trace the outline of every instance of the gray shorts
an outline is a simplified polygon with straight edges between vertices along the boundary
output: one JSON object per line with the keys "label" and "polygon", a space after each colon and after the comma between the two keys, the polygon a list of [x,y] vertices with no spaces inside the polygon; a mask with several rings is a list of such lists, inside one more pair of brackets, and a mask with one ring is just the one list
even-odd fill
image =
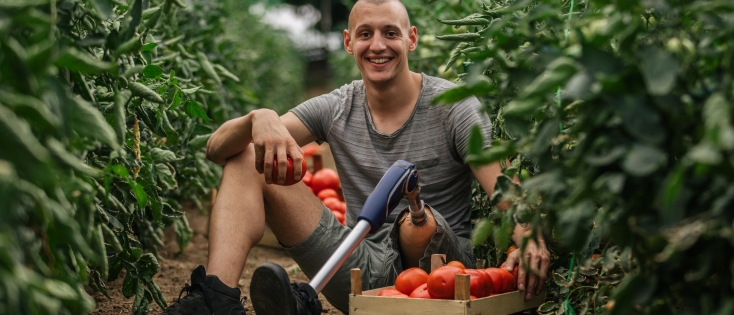
{"label": "gray shorts", "polygon": [[[348,313],[348,298],[351,289],[350,282],[350,268],[360,268],[362,276],[363,290],[393,285],[398,274],[403,270],[400,255],[398,235],[399,230],[393,223],[387,223],[376,233],[368,236],[355,250],[326,286],[322,292],[332,305],[343,312]],[[329,209],[323,206],[322,215],[318,226],[308,238],[298,245],[285,249],[309,278],[313,277],[347,236],[351,229],[341,225]],[[476,262],[471,241],[466,238],[456,236],[440,213],[431,208],[437,223],[437,231],[433,236],[423,256],[419,262],[419,267],[430,273],[430,262],[432,254],[445,254],[447,261],[456,260],[460,261],[469,268],[474,268]],[[397,217],[401,217],[407,208]]]}

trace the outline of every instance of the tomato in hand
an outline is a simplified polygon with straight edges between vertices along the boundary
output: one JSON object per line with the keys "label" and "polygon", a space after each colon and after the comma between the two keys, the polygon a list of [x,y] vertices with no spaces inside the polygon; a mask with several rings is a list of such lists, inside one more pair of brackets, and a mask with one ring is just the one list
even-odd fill
{"label": "tomato in hand", "polygon": [[466,274],[464,269],[452,266],[442,266],[432,271],[428,276],[427,287],[431,297],[439,299],[453,299],[455,290],[455,276],[458,274]]}
{"label": "tomato in hand", "polygon": [[[276,158],[273,163],[272,173],[272,177],[273,183],[284,186],[289,186],[299,182],[294,179],[294,169],[292,157],[288,156],[287,159],[287,167],[285,181],[283,184],[280,184],[278,180],[278,163]],[[306,171],[307,167],[305,159],[302,159],[302,172]]]}
{"label": "tomato in hand", "polygon": [[330,188],[336,191],[340,188],[340,181],[338,176],[336,172],[332,169],[324,168],[314,173],[311,186],[316,193],[317,193],[324,189]]}
{"label": "tomato in hand", "polygon": [[[470,295],[476,297],[484,297],[490,294],[492,287],[491,282],[491,278],[482,271],[474,269],[464,269],[465,272],[470,275]],[[487,279],[489,279],[490,283],[487,283]]]}
{"label": "tomato in hand", "polygon": [[427,289],[427,283],[424,283],[416,288],[409,296],[411,298],[418,298],[431,299],[431,297]]}
{"label": "tomato in hand", "polygon": [[415,267],[404,270],[400,273],[396,279],[395,284],[395,289],[405,294],[409,295],[418,287],[423,284],[426,284],[428,275],[423,269]]}
{"label": "tomato in hand", "polygon": [[378,294],[378,296],[389,297],[408,298],[409,296],[393,288],[388,288],[381,290]]}

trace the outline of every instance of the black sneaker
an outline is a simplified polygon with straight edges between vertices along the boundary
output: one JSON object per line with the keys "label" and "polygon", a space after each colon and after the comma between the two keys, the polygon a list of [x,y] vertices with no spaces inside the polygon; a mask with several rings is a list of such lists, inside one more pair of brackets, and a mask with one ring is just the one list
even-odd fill
{"label": "black sneaker", "polygon": [[254,271],[250,285],[250,293],[252,300],[254,310],[257,315],[320,315],[322,310],[322,306],[317,294],[313,288],[308,284],[304,283],[299,284],[295,283],[290,284],[288,274],[281,266],[270,263],[265,263],[259,267]]}
{"label": "black sneaker", "polygon": [[[231,288],[227,286],[215,276],[211,275],[207,276],[204,268],[201,264],[192,272],[191,279],[191,286],[187,283],[179,295],[179,299],[166,309],[161,315],[245,315],[244,302],[246,298],[239,300],[240,292],[239,288]],[[181,296],[185,290],[187,294],[183,299]]]}

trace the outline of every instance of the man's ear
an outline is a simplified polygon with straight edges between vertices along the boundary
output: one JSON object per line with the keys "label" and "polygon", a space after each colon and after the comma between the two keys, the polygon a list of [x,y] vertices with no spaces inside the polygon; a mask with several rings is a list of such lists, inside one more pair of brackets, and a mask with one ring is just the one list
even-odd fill
{"label": "man's ear", "polygon": [[343,38],[344,47],[348,54],[353,55],[353,52],[351,46],[351,38],[348,30],[345,29],[343,32]]}
{"label": "man's ear", "polygon": [[418,36],[417,29],[415,26],[411,26],[410,32],[409,35],[410,44],[409,47],[409,51],[412,52],[417,48],[418,40]]}

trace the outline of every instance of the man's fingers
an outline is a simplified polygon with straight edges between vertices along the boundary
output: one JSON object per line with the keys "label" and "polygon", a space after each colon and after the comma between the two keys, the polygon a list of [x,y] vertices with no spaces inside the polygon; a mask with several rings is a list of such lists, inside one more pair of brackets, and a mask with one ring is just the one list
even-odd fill
{"label": "man's fingers", "polygon": [[290,150],[291,154],[290,154],[293,161],[293,176],[295,181],[299,181],[302,177],[306,170],[302,168],[302,162],[304,158],[303,155],[303,150],[295,142],[291,144]]}
{"label": "man's fingers", "polygon": [[288,164],[286,150],[284,148],[278,147],[275,158],[277,159],[278,166],[277,179],[276,178],[278,184],[284,184],[286,179],[287,169]]}
{"label": "man's fingers", "polygon": [[272,148],[268,146],[268,147],[265,148],[265,152],[263,156],[263,171],[266,183],[270,185],[273,181],[272,175],[274,155]]}
{"label": "man's fingers", "polygon": [[536,290],[537,280],[538,282],[538,277],[537,273],[540,262],[540,256],[535,253],[528,259],[531,263],[529,264],[531,272],[529,275],[526,290],[526,297],[525,295],[526,300],[531,300],[532,296]]}
{"label": "man's fingers", "polygon": [[255,150],[255,167],[258,173],[263,174],[264,170],[264,168],[263,161],[264,163],[263,157],[265,153],[265,149],[261,146],[256,145],[254,146]]}
{"label": "man's fingers", "polygon": [[536,288],[536,290],[535,294],[538,295],[542,292],[547,276],[548,271],[550,264],[549,252],[548,254],[547,250],[542,257],[541,255],[540,262],[540,269],[539,282]]}

